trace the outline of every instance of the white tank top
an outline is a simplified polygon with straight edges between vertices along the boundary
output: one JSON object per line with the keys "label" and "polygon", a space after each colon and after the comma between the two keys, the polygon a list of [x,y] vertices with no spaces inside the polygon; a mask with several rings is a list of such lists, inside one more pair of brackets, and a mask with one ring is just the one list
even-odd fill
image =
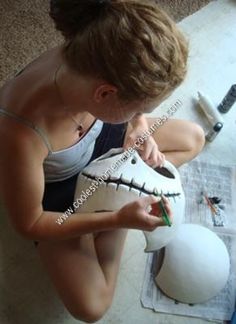
{"label": "white tank top", "polygon": [[52,151],[51,146],[43,130],[29,121],[11,112],[4,109],[0,109],[0,113],[8,117],[13,118],[35,130],[37,133],[43,140],[48,149],[49,152],[43,163],[44,174],[46,183],[61,181],[65,180],[71,177],[82,170],[91,158],[93,151],[96,139],[99,135],[102,129],[103,123],[100,119],[96,119],[88,131],[79,142],[75,144],[68,148],[58,151]]}

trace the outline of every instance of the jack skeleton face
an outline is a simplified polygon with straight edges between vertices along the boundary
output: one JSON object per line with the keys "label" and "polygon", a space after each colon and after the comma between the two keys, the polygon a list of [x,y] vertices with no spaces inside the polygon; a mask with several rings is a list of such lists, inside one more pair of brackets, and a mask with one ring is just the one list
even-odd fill
{"label": "jack skeleton face", "polygon": [[75,201],[92,186],[96,183],[99,185],[82,205],[75,212],[88,212],[111,211],[118,210],[128,203],[138,199],[141,196],[146,196],[151,194],[158,197],[165,195],[170,201],[174,216],[172,227],[159,227],[151,232],[144,231],[147,245],[145,251],[148,252],[159,249],[167,244],[174,236],[177,229],[183,218],[184,213],[185,201],[179,175],[177,170],[170,162],[166,161],[164,167],[153,169],[144,162],[136,151],[132,154],[120,148],[118,149],[112,149],[86,166],[78,176],[74,200]]}
{"label": "jack skeleton face", "polygon": [[[160,193],[155,187],[151,190],[147,188],[146,182],[140,183],[136,183],[134,178],[133,177],[130,181],[126,178],[125,178],[123,174],[120,174],[120,177],[118,178],[111,177],[109,174],[108,179],[105,179],[104,182],[108,186],[114,183],[117,187],[116,188],[117,192],[119,190],[119,186],[122,185],[127,186],[127,191],[132,191],[130,190],[135,189],[139,191],[139,196],[144,195],[153,195],[159,197],[164,194],[167,198],[171,197],[174,198],[179,196],[182,194],[180,193],[172,193],[168,192],[164,193],[161,189]],[[96,181],[97,177],[90,175],[90,174],[83,171],[82,174],[83,176],[88,178],[88,179]],[[162,173],[163,174],[168,170],[164,168],[156,168],[155,171],[161,174]]]}

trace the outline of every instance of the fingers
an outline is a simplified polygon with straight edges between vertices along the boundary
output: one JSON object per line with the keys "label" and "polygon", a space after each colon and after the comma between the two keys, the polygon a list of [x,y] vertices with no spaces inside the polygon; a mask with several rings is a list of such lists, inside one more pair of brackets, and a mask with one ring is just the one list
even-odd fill
{"label": "fingers", "polygon": [[152,231],[156,229],[157,227],[166,226],[166,225],[162,217],[155,216],[148,214],[148,223],[146,229],[148,231]]}
{"label": "fingers", "polygon": [[[148,231],[152,231],[159,226],[165,226],[166,224],[162,216],[161,210],[158,203],[161,199],[160,197],[156,197],[152,195],[149,196],[144,197],[140,197],[138,201],[141,206],[143,210],[143,216],[145,220],[145,226],[144,230]],[[153,212],[153,208],[154,206],[155,212]]]}
{"label": "fingers", "polygon": [[160,152],[160,158],[161,160],[160,167],[163,167],[165,162],[165,155],[164,154]]}
{"label": "fingers", "polygon": [[124,150],[128,150],[128,148],[132,147],[132,140],[128,138],[127,140],[123,145]]}
{"label": "fingers", "polygon": [[[173,220],[173,216],[169,201],[165,196],[162,196],[162,205],[163,207],[161,207],[160,203],[156,203],[152,204],[152,208],[150,212],[150,216],[153,216],[159,219],[159,220],[155,222],[159,225],[157,226],[167,226],[165,225],[171,226]],[[168,218],[168,220],[166,220],[166,215]],[[165,211],[164,213],[163,208],[164,207]]]}
{"label": "fingers", "polygon": [[147,196],[143,197],[142,197],[138,199],[138,202],[141,204],[142,208],[146,209],[150,205],[154,204],[160,201],[161,199],[160,197],[156,197],[152,195]]}
{"label": "fingers", "polygon": [[[138,146],[137,150],[142,159],[150,166],[154,168],[159,167],[157,166],[163,167],[165,160],[165,155],[159,151],[158,146],[153,137],[150,136],[144,143]],[[123,145],[123,147],[126,151],[129,147],[133,147],[135,143],[135,141],[137,134],[135,135],[130,134]]]}
{"label": "fingers", "polygon": [[163,195],[162,194],[162,198],[163,204],[170,219],[171,218],[172,220],[173,216],[173,212],[172,212],[169,200]]}
{"label": "fingers", "polygon": [[156,158],[152,160],[156,162],[151,166],[154,168],[159,167],[157,166],[162,167],[163,167],[165,162],[165,155],[159,151],[156,154]]}
{"label": "fingers", "polygon": [[142,209],[142,213],[145,220],[146,226],[146,230],[152,230],[158,226],[160,226],[164,225],[164,223],[160,213],[160,209],[158,213],[154,212],[153,211],[154,206],[158,206],[158,202],[162,199],[160,197],[156,197],[152,195],[149,196],[143,197],[142,197],[137,201]]}
{"label": "fingers", "polygon": [[151,159],[152,159],[153,155],[153,152],[156,147],[157,152],[158,150],[157,145],[155,146],[149,142],[145,142],[145,144],[143,148],[141,150],[140,155],[145,162],[146,162]]}
{"label": "fingers", "polygon": [[[129,228],[135,228],[147,231],[152,231],[159,226],[166,226],[166,220],[163,216],[163,211],[159,203],[162,197],[157,197],[153,195],[141,197],[140,198],[128,204],[120,210],[124,212],[119,214],[124,216],[123,218],[127,224],[127,219],[132,221]],[[163,206],[165,206],[166,211],[168,214],[168,216],[172,214],[167,198],[163,197]],[[133,220],[130,218],[123,215],[129,215],[130,215],[130,213],[136,214]],[[154,211],[153,209],[154,206]]]}
{"label": "fingers", "polygon": [[159,166],[161,167],[164,165],[165,159],[165,155],[159,151],[158,147],[156,144],[154,145],[148,142],[145,147],[145,150],[142,152],[140,152],[140,155],[145,162],[152,167],[155,168]]}
{"label": "fingers", "polygon": [[157,165],[159,165],[159,153],[160,153],[157,146],[152,146],[150,151],[148,151],[149,155],[148,153],[148,158],[145,159],[145,162],[149,165],[154,168]]}

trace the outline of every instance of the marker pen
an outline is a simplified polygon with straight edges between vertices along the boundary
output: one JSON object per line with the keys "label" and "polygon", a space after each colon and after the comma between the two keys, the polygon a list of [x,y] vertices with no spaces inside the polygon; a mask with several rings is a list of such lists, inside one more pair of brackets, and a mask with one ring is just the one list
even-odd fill
{"label": "marker pen", "polygon": [[207,141],[212,142],[219,133],[223,126],[223,123],[219,122],[217,122],[213,127],[207,134],[205,137]]}
{"label": "marker pen", "polygon": [[222,113],[227,113],[236,101],[236,84],[235,84],[231,86],[231,87],[224,98],[223,98],[222,102],[218,105],[217,109]]}

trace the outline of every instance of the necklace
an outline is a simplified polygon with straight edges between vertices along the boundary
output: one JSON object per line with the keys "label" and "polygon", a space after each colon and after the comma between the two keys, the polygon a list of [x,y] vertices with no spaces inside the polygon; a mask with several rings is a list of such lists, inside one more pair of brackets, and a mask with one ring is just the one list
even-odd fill
{"label": "necklace", "polygon": [[[76,126],[76,131],[80,132],[79,133],[79,136],[82,136],[84,132],[84,128],[82,123],[77,121],[72,114],[64,104],[64,108],[72,120],[73,120],[77,127]],[[56,70],[53,77],[53,83],[57,91],[59,97],[62,103],[64,103],[64,101],[62,97],[61,92],[59,88],[59,86],[57,82],[57,75],[59,71],[63,64],[61,64]],[[83,122],[83,119],[82,120]]]}

